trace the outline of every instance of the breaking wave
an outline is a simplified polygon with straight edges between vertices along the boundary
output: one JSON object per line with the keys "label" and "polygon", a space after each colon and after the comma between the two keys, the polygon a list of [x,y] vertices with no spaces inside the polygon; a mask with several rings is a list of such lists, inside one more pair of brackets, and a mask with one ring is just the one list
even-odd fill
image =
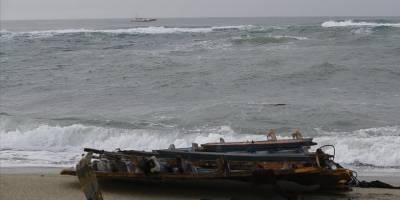
{"label": "breaking wave", "polygon": [[[217,142],[221,136],[227,141],[265,140],[265,135],[249,134],[240,134],[235,132],[228,126],[224,126],[213,128],[203,128],[195,130],[179,130],[175,128],[163,130],[137,129],[124,129],[105,127],[91,126],[79,124],[75,124],[67,126],[52,126],[44,124],[34,126],[11,129],[2,123],[0,127],[0,166],[5,167],[38,166],[71,166],[79,159],[84,147],[96,148],[109,150],[113,150],[117,148],[128,149],[148,150],[166,148],[171,144],[173,144],[178,147],[184,147],[191,146],[192,142],[198,143]],[[317,129],[317,135],[315,139],[319,146],[327,144],[333,144],[336,148],[336,161],[343,164],[356,167],[361,163],[366,166],[377,166],[384,169],[397,169],[400,165],[400,126],[384,127],[367,129],[363,129],[351,132],[329,132]]]}
{"label": "breaking wave", "polygon": [[82,34],[89,33],[118,34],[166,34],[189,33],[207,33],[215,31],[234,30],[244,30],[254,27],[251,25],[240,25],[236,26],[224,26],[202,27],[169,27],[161,26],[139,27],[123,29],[105,29],[101,30],[89,29],[74,29],[52,30],[37,31],[21,32],[14,32],[3,30],[0,33],[0,38],[8,38],[17,36],[40,37],[49,37],[57,35],[69,34],[84,33]]}
{"label": "breaking wave", "polygon": [[318,130],[318,137],[315,138],[319,145],[333,144],[336,148],[336,160],[341,163],[348,164],[356,164],[363,163],[364,165],[384,167],[397,168],[400,166],[400,126],[394,126],[392,127],[386,127],[363,129],[351,132],[329,132],[321,130]]}
{"label": "breaking wave", "polygon": [[109,150],[113,150],[117,148],[126,149],[148,150],[166,148],[172,143],[177,147],[184,147],[191,146],[192,142],[200,143],[213,142],[219,141],[219,137],[224,137],[227,141],[244,140],[259,140],[265,138],[262,135],[236,134],[228,127],[224,126],[213,129],[203,129],[187,131],[183,132],[178,130],[162,130],[134,129],[128,129],[108,128],[92,126],[87,126],[80,124],[76,124],[68,126],[57,126],[41,125],[25,130],[16,129],[6,131],[4,127],[0,127],[0,150],[1,154],[0,159],[0,164],[2,167],[13,166],[69,166],[75,163],[81,154],[84,147],[89,147]]}
{"label": "breaking wave", "polygon": [[351,20],[347,20],[345,21],[327,21],[322,23],[321,26],[324,27],[358,27],[362,26],[369,27],[377,27],[381,26],[392,27],[400,27],[400,23],[384,23],[370,22],[366,22],[362,21],[358,22]]}
{"label": "breaking wave", "polygon": [[279,35],[276,35],[272,36],[253,36],[237,37],[232,39],[234,43],[240,44],[244,43],[257,44],[279,43],[284,43],[299,40],[305,40],[309,39],[305,37],[293,36]]}

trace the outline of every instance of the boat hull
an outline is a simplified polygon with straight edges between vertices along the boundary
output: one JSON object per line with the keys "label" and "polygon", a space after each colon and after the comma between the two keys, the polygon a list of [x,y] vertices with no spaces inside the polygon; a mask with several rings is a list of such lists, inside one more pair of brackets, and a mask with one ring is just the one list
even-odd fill
{"label": "boat hull", "polygon": [[[114,180],[137,181],[153,182],[176,181],[178,182],[203,181],[211,183],[223,180],[228,181],[235,181],[256,184],[264,184],[285,188],[284,185],[296,185],[300,187],[314,188],[314,190],[337,190],[346,191],[351,189],[347,183],[351,180],[352,174],[350,170],[341,169],[332,171],[330,170],[320,170],[316,168],[312,168],[302,172],[291,171],[293,170],[279,172],[271,170],[258,170],[251,172],[233,172],[229,175],[225,174],[203,174],[199,175],[189,174],[147,174],[149,175],[120,172],[103,172],[97,171],[95,172],[96,176],[99,180]],[[73,169],[65,169],[60,173],[63,175],[68,175],[77,176],[76,171]]]}

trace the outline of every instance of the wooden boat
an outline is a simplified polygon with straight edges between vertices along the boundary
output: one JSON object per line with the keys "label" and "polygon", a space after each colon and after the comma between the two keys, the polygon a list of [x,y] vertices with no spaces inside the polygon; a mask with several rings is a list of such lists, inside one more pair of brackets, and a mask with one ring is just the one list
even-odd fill
{"label": "wooden boat", "polygon": [[[293,139],[277,140],[274,132],[272,130],[268,135],[268,140],[252,142],[226,142],[202,144],[199,148],[197,143],[190,148],[175,149],[172,145],[170,149],[156,150],[151,152],[132,150],[119,150],[111,152],[107,151],[85,148],[86,156],[83,158],[97,179],[116,179],[136,181],[182,181],[204,180],[208,181],[221,180],[237,181],[262,184],[270,184],[281,187],[287,183],[296,184],[302,187],[310,187],[314,189],[346,190],[350,189],[349,183],[353,177],[352,171],[342,167],[333,160],[334,156],[324,153],[321,148],[309,153],[308,147],[315,144],[311,138],[303,139],[299,133],[295,132]],[[77,171],[73,169],[64,169],[60,174],[67,175],[77,175]],[[252,147],[255,151],[247,151]]]}

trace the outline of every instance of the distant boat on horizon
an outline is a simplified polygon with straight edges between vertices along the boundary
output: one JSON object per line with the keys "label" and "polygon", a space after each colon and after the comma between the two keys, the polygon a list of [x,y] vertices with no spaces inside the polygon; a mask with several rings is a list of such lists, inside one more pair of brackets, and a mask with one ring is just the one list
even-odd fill
{"label": "distant boat on horizon", "polygon": [[150,22],[158,20],[155,18],[147,18],[137,17],[133,19],[131,19],[131,22]]}

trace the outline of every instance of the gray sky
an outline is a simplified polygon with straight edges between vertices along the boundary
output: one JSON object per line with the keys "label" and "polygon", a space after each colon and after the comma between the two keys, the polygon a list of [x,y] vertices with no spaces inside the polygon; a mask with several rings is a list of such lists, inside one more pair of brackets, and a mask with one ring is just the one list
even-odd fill
{"label": "gray sky", "polygon": [[400,16],[400,0],[0,0],[1,4],[1,20],[20,19],[59,19],[82,18],[128,18],[137,15],[144,17],[250,17],[273,16]]}

